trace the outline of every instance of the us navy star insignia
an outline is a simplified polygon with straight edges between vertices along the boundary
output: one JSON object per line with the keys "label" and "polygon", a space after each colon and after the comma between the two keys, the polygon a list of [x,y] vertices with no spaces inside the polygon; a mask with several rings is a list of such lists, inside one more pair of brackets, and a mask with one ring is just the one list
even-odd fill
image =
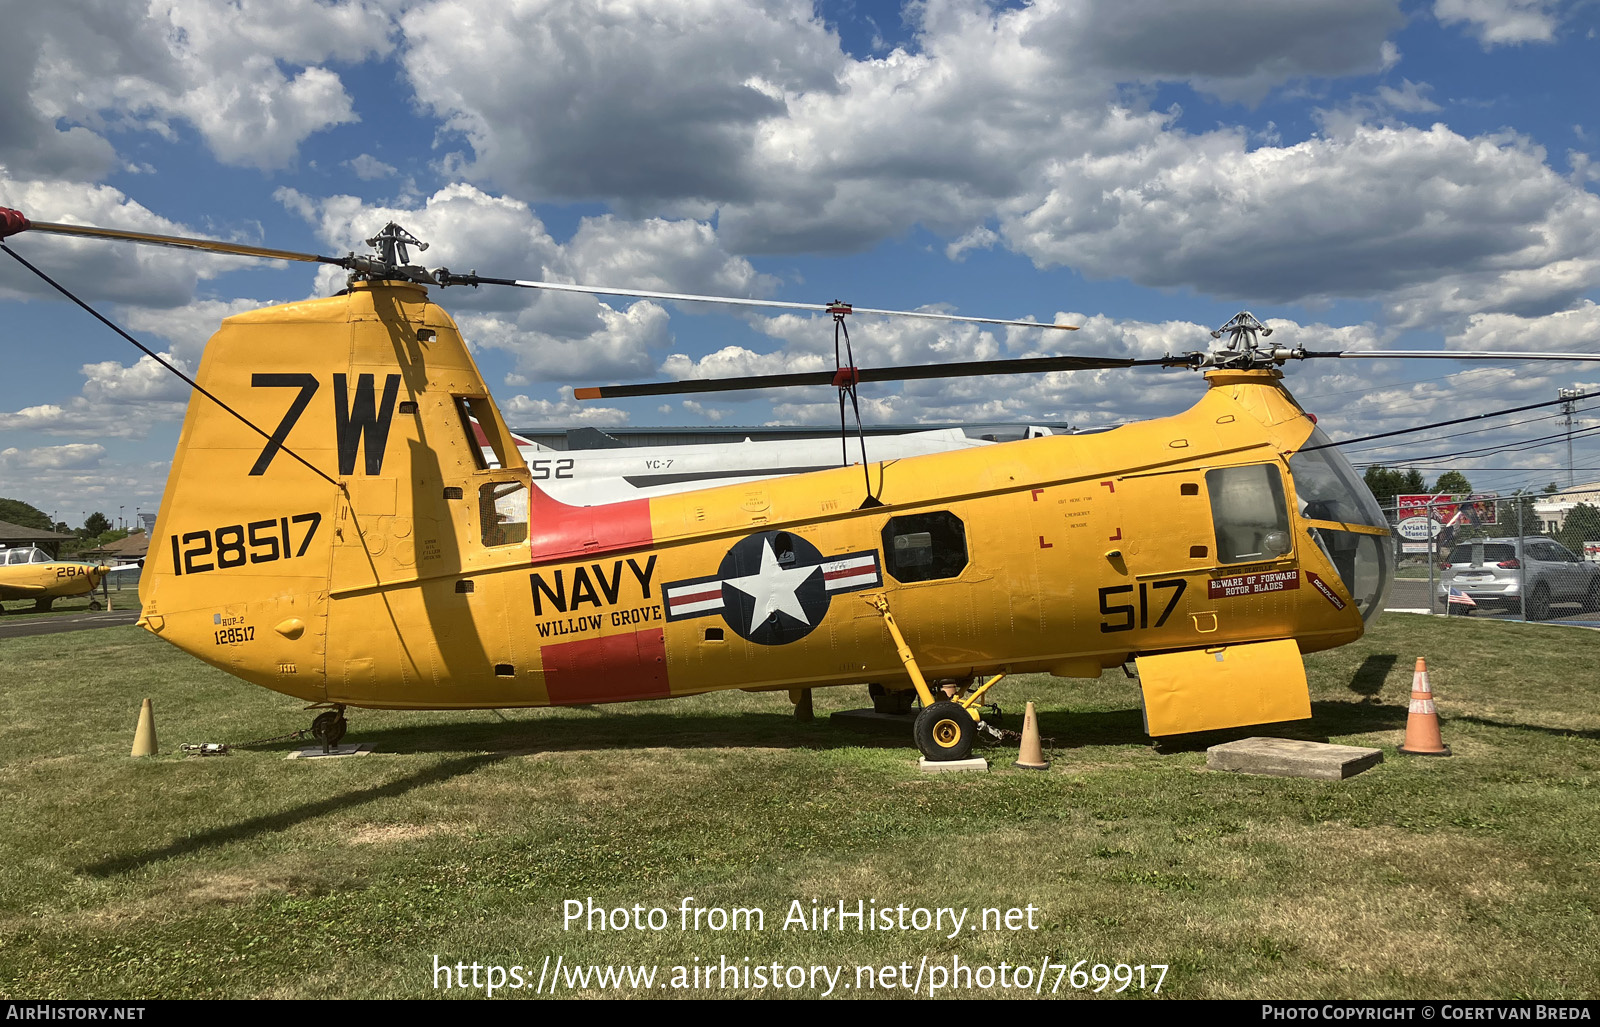
{"label": "us navy star insignia", "polygon": [[669,622],[719,613],[736,635],[758,644],[781,645],[804,638],[825,618],[833,594],[876,587],[883,582],[877,551],[861,551],[826,558],[809,540],[791,532],[773,531],[749,536],[735,543],[723,558],[716,575],[668,583],[664,588]]}

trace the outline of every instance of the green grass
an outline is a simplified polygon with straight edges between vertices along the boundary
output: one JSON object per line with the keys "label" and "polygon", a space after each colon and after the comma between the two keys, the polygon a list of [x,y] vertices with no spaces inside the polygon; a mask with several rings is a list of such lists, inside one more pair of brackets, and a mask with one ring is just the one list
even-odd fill
{"label": "green grass", "polygon": [[[1019,677],[996,689],[1008,711],[1036,699],[1055,763],[1047,774],[1011,770],[1001,749],[989,775],[920,775],[907,739],[867,737],[830,726],[827,711],[863,705],[861,688],[817,692],[817,722],[796,724],[783,694],[733,694],[589,709],[432,714],[351,711],[351,740],[375,743],[375,755],[332,761],[284,760],[290,741],[205,759],[176,755],[179,743],[257,739],[307,726],[298,703],[228,678],[132,627],[0,642],[0,997],[407,997],[432,995],[432,961],[538,966],[546,955],[584,963],[693,964],[695,959],[842,965],[961,960],[969,964],[1168,963],[1163,995],[1182,997],[1595,997],[1600,975],[1591,953],[1600,907],[1600,634],[1571,628],[1388,615],[1362,642],[1308,659],[1316,719],[1270,732],[1384,748],[1385,764],[1341,784],[1205,772],[1203,745],[1256,730],[1153,748],[1144,737],[1132,684],[1115,671],[1092,683]],[[969,932],[952,941],[931,933],[784,932],[780,926],[791,899],[960,907],[1041,907],[1040,930]],[[561,901],[588,897],[613,905],[762,907],[768,922],[758,933],[652,932],[562,931]],[[1415,656],[1427,656],[1453,759],[1397,757]],[[127,757],[140,698],[152,696],[163,755],[138,761]]]}

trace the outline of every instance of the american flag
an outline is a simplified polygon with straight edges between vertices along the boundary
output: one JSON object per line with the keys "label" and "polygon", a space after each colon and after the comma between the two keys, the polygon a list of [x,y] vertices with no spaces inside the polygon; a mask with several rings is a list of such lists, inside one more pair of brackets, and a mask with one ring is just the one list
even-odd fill
{"label": "american flag", "polygon": [[1457,588],[1452,587],[1448,591],[1448,603],[1461,605],[1469,607],[1476,607],[1476,602],[1469,596]]}

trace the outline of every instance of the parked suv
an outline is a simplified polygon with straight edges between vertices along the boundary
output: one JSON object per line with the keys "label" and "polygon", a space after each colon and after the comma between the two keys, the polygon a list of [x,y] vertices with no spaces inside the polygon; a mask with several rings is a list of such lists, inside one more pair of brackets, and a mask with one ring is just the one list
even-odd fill
{"label": "parked suv", "polygon": [[1554,540],[1545,537],[1477,539],[1456,544],[1441,567],[1443,572],[1439,585],[1439,597],[1446,601],[1451,587],[1460,590],[1481,606],[1496,606],[1520,610],[1524,581],[1527,589],[1526,614],[1529,620],[1544,620],[1551,616],[1551,604],[1561,602],[1579,603],[1586,611],[1600,610],[1600,565],[1585,562]]}

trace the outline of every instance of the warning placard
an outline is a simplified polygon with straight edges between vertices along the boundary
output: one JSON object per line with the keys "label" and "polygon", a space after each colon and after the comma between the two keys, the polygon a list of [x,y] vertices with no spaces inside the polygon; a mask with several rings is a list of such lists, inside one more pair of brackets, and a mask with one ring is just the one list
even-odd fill
{"label": "warning placard", "polygon": [[1208,598],[1222,598],[1299,589],[1300,585],[1298,572],[1293,570],[1258,573],[1212,579],[1208,583]]}

